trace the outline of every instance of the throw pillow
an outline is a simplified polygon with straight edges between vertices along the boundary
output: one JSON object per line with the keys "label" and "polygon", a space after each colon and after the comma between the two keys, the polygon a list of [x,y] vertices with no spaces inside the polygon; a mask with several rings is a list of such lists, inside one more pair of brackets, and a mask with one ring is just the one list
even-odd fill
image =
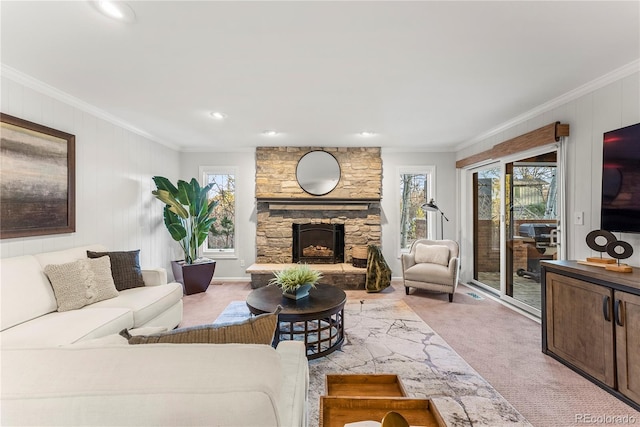
{"label": "throw pillow", "polygon": [[88,258],[97,258],[107,256],[110,258],[112,275],[117,290],[120,291],[137,287],[141,287],[145,286],[142,275],[141,269],[139,263],[139,250],[132,251],[97,252],[87,251]]}
{"label": "throw pillow", "polygon": [[77,309],[102,300],[113,298],[119,295],[112,278],[109,257],[94,259],[83,259],[63,264],[53,264],[45,266],[44,271],[52,285],[57,302],[59,312]]}
{"label": "throw pillow", "polygon": [[417,244],[415,252],[415,263],[425,263],[440,264],[448,267],[450,251],[447,246],[439,245],[433,245]]}
{"label": "throw pillow", "polygon": [[169,332],[144,336],[144,335],[133,336],[125,329],[119,333],[132,344],[172,343],[176,344],[185,343],[198,343],[221,344],[229,343],[250,344],[265,344],[269,345],[272,343],[278,320],[278,314],[283,307],[278,306],[275,312],[262,314],[248,319],[239,323],[224,326],[204,325],[177,329]]}

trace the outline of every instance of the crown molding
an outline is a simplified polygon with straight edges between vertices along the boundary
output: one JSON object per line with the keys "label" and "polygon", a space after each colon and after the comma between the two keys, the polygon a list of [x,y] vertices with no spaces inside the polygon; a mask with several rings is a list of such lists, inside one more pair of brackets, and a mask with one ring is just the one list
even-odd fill
{"label": "crown molding", "polygon": [[185,146],[178,149],[182,153],[255,153],[257,147],[241,147],[235,148],[231,150],[227,147],[195,147]]}
{"label": "crown molding", "polygon": [[628,76],[640,71],[640,59],[637,59],[628,64],[612,71],[598,78],[545,103],[526,112],[488,131],[462,143],[456,146],[455,151],[459,151],[510,128],[561,106]]}
{"label": "crown molding", "polygon": [[455,147],[445,146],[425,147],[405,146],[398,147],[389,146],[383,146],[382,149],[384,152],[389,154],[396,153],[400,154],[403,153],[455,153],[458,151]]}
{"label": "crown molding", "polygon": [[39,80],[17,70],[4,64],[0,64],[0,75],[25,86],[92,115],[124,129],[174,150],[180,151],[180,147],[156,137],[141,129],[136,127],[121,119],[108,113],[101,109]]}

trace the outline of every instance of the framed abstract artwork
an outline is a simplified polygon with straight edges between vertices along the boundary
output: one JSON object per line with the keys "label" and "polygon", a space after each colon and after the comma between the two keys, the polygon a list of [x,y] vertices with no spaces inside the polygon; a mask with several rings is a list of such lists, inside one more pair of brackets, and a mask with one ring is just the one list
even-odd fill
{"label": "framed abstract artwork", "polygon": [[68,233],[75,232],[75,136],[67,133],[5,114],[0,113],[0,238],[4,239],[21,237]]}

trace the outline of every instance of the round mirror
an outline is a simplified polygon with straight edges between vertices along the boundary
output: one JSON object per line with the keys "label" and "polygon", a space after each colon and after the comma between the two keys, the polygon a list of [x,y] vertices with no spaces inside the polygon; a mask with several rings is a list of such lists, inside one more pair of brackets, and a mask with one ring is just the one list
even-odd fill
{"label": "round mirror", "polygon": [[312,151],[302,156],[298,163],[296,171],[296,177],[299,184],[302,189],[309,194],[318,196],[327,194],[333,190],[337,185],[340,179],[341,172],[337,159],[329,153],[324,151]]}

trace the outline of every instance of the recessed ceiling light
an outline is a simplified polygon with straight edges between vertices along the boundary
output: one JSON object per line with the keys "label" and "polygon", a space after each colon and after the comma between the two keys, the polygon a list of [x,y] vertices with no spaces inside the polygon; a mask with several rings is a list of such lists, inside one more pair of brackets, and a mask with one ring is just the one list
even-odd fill
{"label": "recessed ceiling light", "polygon": [[132,8],[124,2],[107,0],[99,0],[94,3],[99,11],[105,15],[113,19],[124,22],[129,23],[135,22],[135,14]]}
{"label": "recessed ceiling light", "polygon": [[371,137],[376,135],[376,133],[375,132],[367,131],[363,131],[358,134],[358,135],[364,137]]}
{"label": "recessed ceiling light", "polygon": [[217,112],[211,112],[210,115],[212,117],[215,119],[220,120],[227,118],[227,115],[221,112]]}
{"label": "recessed ceiling light", "polygon": [[266,130],[261,133],[265,136],[272,137],[278,135],[278,132],[274,130]]}

